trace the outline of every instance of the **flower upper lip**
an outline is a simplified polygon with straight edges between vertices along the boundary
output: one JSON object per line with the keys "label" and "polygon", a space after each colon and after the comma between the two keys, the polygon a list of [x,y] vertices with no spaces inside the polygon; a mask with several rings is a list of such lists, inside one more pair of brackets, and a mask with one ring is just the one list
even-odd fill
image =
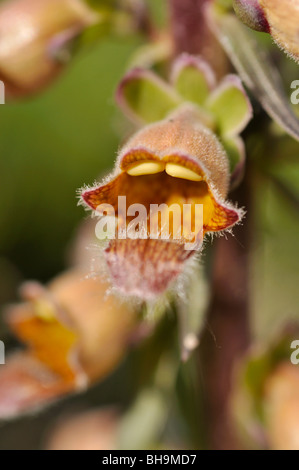
{"label": "flower upper lip", "polygon": [[[137,176],[144,174],[153,174],[156,172],[160,172],[164,171],[171,176],[174,176],[170,169],[170,165],[176,165],[178,172],[175,176],[183,179],[187,179],[193,181],[206,181],[205,172],[196,160],[185,155],[180,154],[179,152],[175,154],[167,155],[161,157],[154,154],[143,148],[133,148],[121,158],[120,169],[131,174],[130,170],[139,164],[150,163],[156,163],[162,166],[159,171],[154,171],[151,173],[144,173],[140,172]],[[181,168],[181,176],[179,176],[179,171]],[[187,173],[184,169],[189,171]]]}
{"label": "flower upper lip", "polygon": [[[82,197],[83,201],[95,211],[102,204],[111,204],[117,214],[118,206],[118,196],[127,196],[128,205],[139,203],[149,208],[151,204],[170,204],[176,202],[180,204],[203,204],[206,218],[204,216],[204,232],[224,230],[239,220],[239,214],[228,206],[218,202],[213,193],[199,164],[187,156],[173,155],[160,158],[147,152],[143,149],[133,149],[131,153],[126,154],[122,160],[120,166],[121,172],[106,184],[83,192]],[[161,171],[157,172],[134,175],[129,174],[131,170],[137,162],[140,164],[156,162],[162,164]],[[181,176],[177,176],[166,170],[168,165],[172,165],[170,168],[181,172]],[[188,171],[186,178],[184,171]]]}

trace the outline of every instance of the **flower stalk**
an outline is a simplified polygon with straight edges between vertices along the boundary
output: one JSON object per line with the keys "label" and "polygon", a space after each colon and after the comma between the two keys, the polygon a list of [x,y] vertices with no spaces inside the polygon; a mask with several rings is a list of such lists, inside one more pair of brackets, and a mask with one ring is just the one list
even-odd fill
{"label": "flower stalk", "polygon": [[[232,371],[236,360],[247,348],[249,335],[248,316],[249,296],[248,289],[249,263],[245,254],[248,250],[248,234],[249,224],[247,216],[243,224],[237,228],[237,238],[226,240],[222,238],[216,240],[212,292],[212,296],[209,311],[209,326],[216,337],[218,348],[213,340],[207,343],[207,338],[212,333],[206,329],[204,345],[199,351],[200,358],[206,365],[203,379],[206,383],[207,419],[209,426],[208,444],[213,449],[233,448],[237,447],[234,433],[229,424],[229,392],[231,385]],[[202,31],[203,9],[208,2],[192,0],[183,3],[190,15],[180,15],[179,4],[183,4],[178,0],[170,0],[172,12],[172,20],[173,36],[176,42],[176,50],[196,54],[202,54],[202,41],[197,41],[194,29],[201,35]],[[249,189],[244,183],[234,195],[240,203],[246,203],[246,209],[249,213]],[[194,18],[194,26],[190,29],[190,18]],[[229,266],[229,275],[226,273]]]}
{"label": "flower stalk", "polygon": [[169,4],[171,17],[171,24],[172,36],[174,44],[174,50],[176,55],[186,52],[196,55],[200,55],[207,60],[215,71],[219,78],[228,72],[228,62],[222,48],[219,44],[213,33],[210,22],[209,7],[212,0],[169,0]]}

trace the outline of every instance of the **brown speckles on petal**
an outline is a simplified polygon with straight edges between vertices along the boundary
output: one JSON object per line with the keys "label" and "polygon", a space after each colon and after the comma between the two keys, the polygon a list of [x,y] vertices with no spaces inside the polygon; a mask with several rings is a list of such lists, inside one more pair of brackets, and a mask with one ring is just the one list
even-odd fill
{"label": "brown speckles on petal", "polygon": [[134,295],[147,299],[152,299],[163,293],[165,290],[177,277],[183,271],[185,262],[194,254],[194,251],[187,251],[183,244],[168,241],[149,239],[144,239],[132,240],[128,239],[126,240],[115,240],[111,242],[105,253],[108,266],[113,280],[113,284],[122,292],[127,295]]}
{"label": "brown speckles on petal", "polygon": [[92,189],[83,191],[81,196],[83,200],[88,206],[94,210],[96,210],[99,205],[108,203],[116,208],[118,200],[117,199],[118,195],[122,193],[123,190],[121,189],[127,177],[126,173],[123,173],[105,185],[100,185],[99,187]]}
{"label": "brown speckles on petal", "polygon": [[218,204],[214,204],[214,213],[212,218],[209,223],[208,230],[206,231],[215,231],[215,232],[224,230],[231,227],[239,221],[241,217],[241,213],[235,209]]}

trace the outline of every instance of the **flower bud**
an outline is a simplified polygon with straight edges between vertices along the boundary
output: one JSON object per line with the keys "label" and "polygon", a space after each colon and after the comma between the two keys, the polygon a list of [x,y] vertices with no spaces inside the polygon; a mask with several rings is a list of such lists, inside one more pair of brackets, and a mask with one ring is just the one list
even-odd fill
{"label": "flower bud", "polygon": [[299,0],[286,1],[276,0],[234,0],[234,7],[240,19],[251,28],[256,30],[270,33],[280,48],[284,49],[286,53],[294,58],[298,63],[299,59]]}
{"label": "flower bud", "polygon": [[48,84],[58,75],[62,68],[62,63],[56,56],[57,51],[87,27],[97,21],[97,15],[81,0],[7,0],[0,5],[0,79],[4,82],[9,95],[16,96],[26,95],[37,91]]}
{"label": "flower bud", "polygon": [[269,25],[264,12],[261,7],[258,0],[234,0],[234,7],[235,11],[242,22],[252,29],[262,32],[270,32]]}

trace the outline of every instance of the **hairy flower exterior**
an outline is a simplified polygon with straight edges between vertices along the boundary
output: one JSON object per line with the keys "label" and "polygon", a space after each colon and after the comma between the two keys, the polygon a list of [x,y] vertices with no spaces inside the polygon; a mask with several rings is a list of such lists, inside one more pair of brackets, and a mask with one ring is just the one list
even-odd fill
{"label": "hairy flower exterior", "polygon": [[275,41],[286,53],[294,58],[298,63],[299,59],[299,0],[293,0],[284,1],[278,0],[234,0],[234,5],[236,12],[241,20],[250,27],[257,30],[270,33]]}
{"label": "hairy flower exterior", "polygon": [[277,0],[260,0],[260,4],[264,12],[270,26],[270,31],[273,38],[281,48],[282,48],[298,62],[299,60],[299,1],[295,0],[284,2]]}
{"label": "hairy flower exterior", "polygon": [[234,3],[234,8],[240,19],[249,27],[255,30],[262,32],[270,32],[270,27],[264,12],[260,5],[259,0],[234,0],[233,5]]}
{"label": "hairy flower exterior", "polygon": [[[191,238],[182,220],[182,236],[180,240],[175,239],[173,230],[168,239],[152,239],[148,220],[146,236],[141,239],[112,239],[104,252],[113,284],[126,295],[135,295],[144,299],[152,299],[169,289],[183,272],[188,263],[201,248],[205,234],[211,232],[220,232],[231,227],[240,220],[243,213],[224,201],[228,192],[230,176],[227,157],[220,143],[212,131],[202,124],[201,114],[195,106],[187,104],[172,113],[165,119],[147,126],[133,136],[121,150],[118,157],[115,170],[111,177],[102,184],[90,189],[84,189],[81,196],[84,204],[95,211],[102,204],[109,204],[113,206],[117,215],[117,202],[119,196],[126,196],[128,206],[138,203],[149,209],[151,204],[182,205],[187,203],[192,205],[203,204],[202,229],[195,234],[192,240],[194,244],[193,250],[186,250],[186,244]],[[158,224],[157,231],[163,236],[163,226]],[[196,226],[196,219],[191,223]]]}

